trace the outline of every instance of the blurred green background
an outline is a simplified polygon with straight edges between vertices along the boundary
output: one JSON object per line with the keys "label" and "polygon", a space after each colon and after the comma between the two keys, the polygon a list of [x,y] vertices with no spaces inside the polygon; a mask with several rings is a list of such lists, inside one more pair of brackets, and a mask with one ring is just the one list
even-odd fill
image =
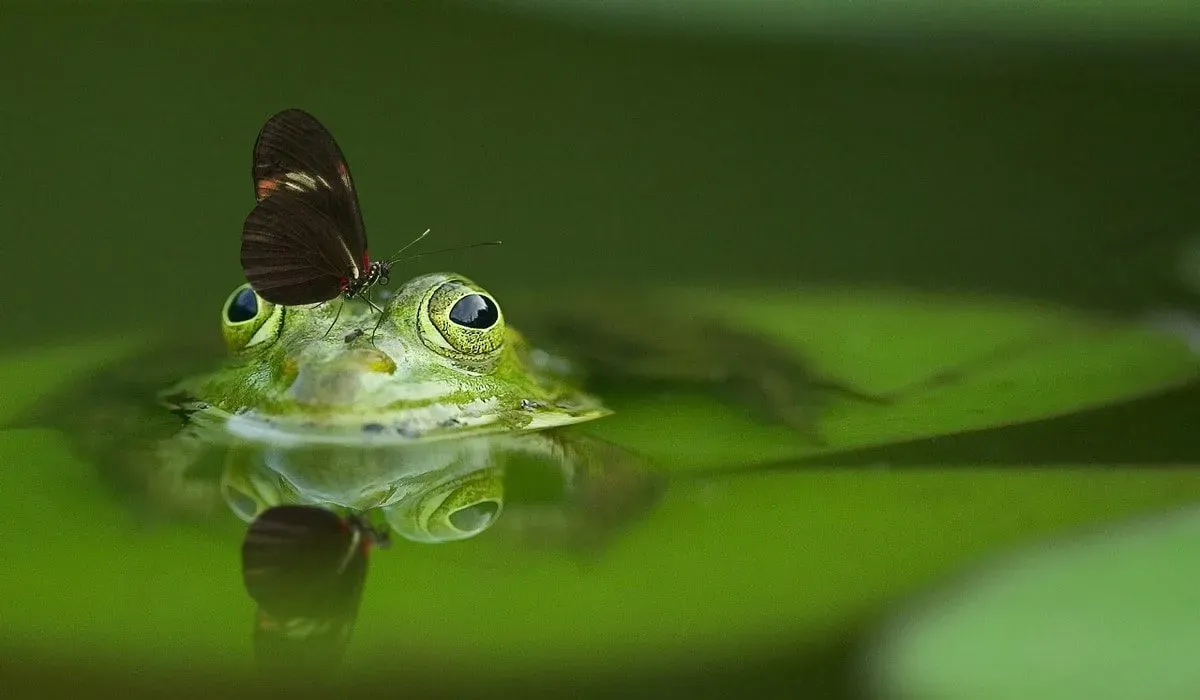
{"label": "blurred green background", "polygon": [[[1186,3],[1001,3],[916,3],[911,10],[839,10],[836,4],[642,2],[647,21],[600,22],[598,13],[507,11],[507,3],[99,3],[5,6],[0,36],[4,97],[0,111],[6,299],[7,344],[64,333],[61,308],[75,303],[70,333],[138,323],[152,308],[167,306],[181,319],[209,313],[239,279],[237,232],[252,202],[248,153],[261,122],[283,106],[303,106],[329,124],[352,163],[374,249],[384,255],[432,226],[431,247],[502,237],[505,246],[424,261],[449,268],[471,267],[472,276],[501,295],[510,285],[552,285],[579,280],[727,283],[752,281],[891,285],[1041,296],[1133,308],[1168,292],[1169,261],[1129,244],[1146,235],[1160,241],[1196,231],[1200,96],[1197,11]],[[743,18],[724,35],[717,17]],[[775,31],[753,34],[755,18]],[[98,283],[105,295],[80,294]]]}
{"label": "blurred green background", "polygon": [[[430,226],[430,248],[502,237],[505,245],[426,259],[408,271],[448,268],[463,272],[496,293],[546,294],[591,284],[891,288],[1044,300],[1123,313],[1197,302],[1178,279],[1175,256],[1200,223],[1200,8],[1187,2],[854,3],[722,2],[480,2],[341,3],[0,3],[0,188],[3,344],[9,351],[119,331],[214,325],[219,304],[240,280],[238,230],[252,203],[249,150],[264,119],[286,106],[307,108],[330,127],[350,160],[375,253],[386,254]],[[940,465],[942,470],[886,477],[865,472],[770,475],[678,489],[654,527],[635,536],[599,570],[532,558],[519,572],[459,570],[422,549],[379,559],[361,631],[365,676],[387,687],[482,691],[479,681],[520,684],[520,673],[560,663],[547,688],[618,686],[651,694],[808,686],[815,697],[851,693],[859,637],[893,594],[909,593],[940,572],[1033,534],[1191,499],[1199,486],[1191,471],[1100,470],[1105,464],[1177,464],[1195,460],[1199,390],[1186,388],[1164,397],[1060,420],[840,456],[844,464]],[[98,694],[126,692],[131,677],[147,695],[172,673],[189,677],[186,691],[232,693],[224,678],[198,660],[244,663],[247,611],[234,572],[215,566],[234,540],[170,531],[135,537],[119,503],[97,502],[94,474],[45,432],[0,435],[11,469],[0,495],[21,527],[5,546],[10,591],[47,593],[38,606],[10,598],[0,668],[15,686],[50,692],[61,663]],[[67,376],[59,355],[31,375],[25,359],[5,371],[20,396],[40,390],[31,377]],[[983,464],[1042,466],[1021,474],[963,469]],[[713,502],[741,504],[728,519],[711,518]],[[580,660],[592,653],[617,665],[598,672]],[[561,611],[544,609],[556,593],[574,601]],[[124,677],[114,680],[107,663],[125,655]],[[138,655],[149,647],[169,651],[157,664]],[[392,667],[388,640],[407,636]],[[427,596],[406,599],[389,581]],[[647,581],[668,582],[628,600]]]}

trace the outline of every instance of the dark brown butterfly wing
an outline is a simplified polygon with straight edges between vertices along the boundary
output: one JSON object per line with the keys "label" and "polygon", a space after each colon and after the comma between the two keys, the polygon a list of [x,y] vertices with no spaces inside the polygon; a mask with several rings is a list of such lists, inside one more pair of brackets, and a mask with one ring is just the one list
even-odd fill
{"label": "dark brown butterfly wing", "polygon": [[356,259],[339,232],[342,226],[334,217],[337,212],[330,209],[327,194],[318,190],[308,191],[283,190],[275,193],[258,203],[244,221],[241,248],[241,262],[247,279],[258,294],[270,302],[292,306],[322,302],[335,298],[348,281],[363,273],[363,259]]}
{"label": "dark brown butterfly wing", "polygon": [[243,229],[242,258],[245,274],[257,292],[270,301],[287,305],[321,302],[334,298],[347,281],[361,276],[367,268],[367,241],[356,194],[346,160],[331,134],[312,116],[301,110],[290,108],[269,119],[260,132],[254,148],[252,173],[259,203]]}

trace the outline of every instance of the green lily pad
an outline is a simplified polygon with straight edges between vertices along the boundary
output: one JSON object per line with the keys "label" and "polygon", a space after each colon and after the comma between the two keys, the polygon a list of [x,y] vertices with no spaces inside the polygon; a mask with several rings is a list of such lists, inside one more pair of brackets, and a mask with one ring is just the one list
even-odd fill
{"label": "green lily pad", "polygon": [[871,393],[900,395],[890,406],[836,398],[820,418],[821,445],[813,444],[788,429],[762,424],[743,412],[723,410],[710,397],[645,395],[613,396],[618,414],[595,425],[597,433],[639,449],[676,469],[701,468],[801,457],[1042,419],[1147,395],[1195,380],[1200,374],[1200,361],[1179,338],[1147,327],[1026,302],[863,291],[714,293],[694,290],[682,296],[690,305],[710,309],[728,322],[776,340],[812,362],[820,373]]}
{"label": "green lily pad", "polygon": [[970,575],[962,585],[931,594],[923,602],[896,618],[882,635],[872,659],[875,681],[881,698],[938,698],[944,700],[1072,700],[1200,697],[1200,664],[1196,663],[1195,650],[1200,647],[1200,609],[1197,605],[1197,583],[1200,579],[1200,511],[1193,506],[1173,514],[1097,529],[1071,539],[1054,540],[1007,555]]}

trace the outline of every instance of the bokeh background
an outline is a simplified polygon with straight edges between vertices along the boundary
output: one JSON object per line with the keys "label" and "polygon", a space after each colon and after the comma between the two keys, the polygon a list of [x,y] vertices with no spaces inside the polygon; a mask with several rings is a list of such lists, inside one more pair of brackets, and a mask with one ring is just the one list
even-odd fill
{"label": "bokeh background", "polygon": [[[302,106],[329,124],[352,163],[375,253],[384,255],[431,226],[430,248],[501,237],[503,247],[424,260],[422,266],[469,267],[474,278],[492,287],[588,281],[892,285],[1041,297],[1135,309],[1174,293],[1173,243],[1197,231],[1200,93],[1197,11],[1192,3],[921,3],[872,9],[835,3],[656,1],[635,3],[555,2],[255,3],[170,2],[6,4],[0,34],[4,95],[0,108],[5,260],[7,343],[169,317],[209,312],[241,278],[237,258],[239,225],[253,203],[248,171],[252,142],[264,118],[284,107]],[[62,308],[76,307],[64,329]]]}
{"label": "bokeh background", "polygon": [[[686,286],[883,288],[1031,299],[1134,317],[1160,308],[1196,309],[1188,250],[1200,232],[1200,5],[1183,1],[845,3],[782,0],[513,0],[402,3],[0,2],[0,348],[63,347],[85,338],[146,329],[213,327],[221,302],[242,279],[238,258],[240,224],[253,203],[249,152],[263,120],[284,107],[303,107],[330,127],[347,154],[377,256],[432,228],[429,248],[503,238],[502,246],[427,257],[392,276],[438,268],[466,273],[502,298],[517,292],[554,297],[561,288]],[[1036,474],[1027,481],[965,472],[936,482],[903,476],[866,487],[861,472],[841,478],[791,476],[731,486],[732,497],[769,505],[765,516],[740,510],[728,523],[711,517],[704,487],[669,504],[654,536],[634,541],[617,571],[573,579],[570,567],[535,562],[496,585],[529,586],[527,621],[542,622],[539,596],[578,586],[613,611],[612,619],[676,610],[666,592],[621,600],[645,581],[670,580],[679,563],[719,609],[697,608],[698,629],[747,653],[711,658],[652,659],[573,683],[569,675],[547,680],[549,690],[610,689],[659,695],[806,686],[815,696],[846,696],[874,602],[841,619],[835,633],[799,655],[785,613],[771,622],[768,606],[828,595],[804,610],[817,617],[838,617],[834,604],[861,588],[915,587],[929,571],[991,542],[1185,498],[1196,485],[1185,469],[1158,480],[1134,474]],[[241,593],[233,577],[198,593],[200,602],[160,603],[161,581],[198,581],[230,544],[169,532],[129,556],[116,580],[135,582],[106,608],[104,594],[22,574],[80,557],[71,571],[92,570],[124,560],[66,537],[34,547],[63,518],[104,544],[127,524],[78,479],[47,485],[33,471],[10,474],[2,504],[26,523],[46,521],[42,530],[16,529],[10,552],[42,553],[30,569],[11,569],[10,591],[58,591],[62,604],[37,608],[20,623],[51,630],[0,660],[0,665],[16,687],[65,692],[83,683],[100,695],[128,693],[103,656],[71,651],[71,671],[59,675],[56,630],[108,609],[113,619],[78,632],[146,645],[140,626],[120,637],[122,619],[164,629],[164,651],[201,611],[220,610]],[[1193,386],[1165,396],[1037,424],[840,456],[843,465],[1195,463],[1200,392]],[[812,562],[839,565],[879,544],[842,574],[854,584],[821,577],[816,587],[751,598],[758,621],[782,637],[754,637],[722,585],[770,558],[783,534],[810,527]],[[440,628],[437,605],[485,600],[489,575],[449,579],[434,555],[409,552],[381,573],[433,593],[411,629],[445,629],[441,647],[471,649],[470,614]],[[371,678],[424,691],[487,691],[469,674],[446,674],[451,662],[414,642],[399,653],[404,665],[377,669]],[[17,434],[4,451],[63,476],[71,458],[40,434]],[[243,618],[202,625],[183,649],[242,659],[245,648],[226,648],[224,635]],[[488,629],[487,641],[519,658],[532,626]],[[197,659],[166,658],[138,687],[156,697],[157,682]],[[366,639],[386,639],[403,618],[377,616],[363,624]],[[188,677],[196,694],[231,691],[224,677]],[[743,569],[705,569],[695,552],[730,558]],[[374,589],[376,606],[404,611],[400,592]],[[570,610],[545,616],[561,629],[573,630]],[[494,667],[487,682],[515,681]],[[596,635],[619,640],[620,623]],[[35,659],[4,669],[4,658]]]}

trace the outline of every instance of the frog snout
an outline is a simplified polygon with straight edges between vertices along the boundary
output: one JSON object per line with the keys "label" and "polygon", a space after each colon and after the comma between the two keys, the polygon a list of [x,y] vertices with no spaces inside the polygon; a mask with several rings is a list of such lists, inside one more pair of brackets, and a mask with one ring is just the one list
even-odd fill
{"label": "frog snout", "polygon": [[292,386],[293,396],[298,402],[313,404],[349,404],[357,400],[364,386],[363,381],[367,376],[375,374],[393,374],[397,365],[390,356],[376,348],[355,348],[344,353],[335,359],[302,368]]}

